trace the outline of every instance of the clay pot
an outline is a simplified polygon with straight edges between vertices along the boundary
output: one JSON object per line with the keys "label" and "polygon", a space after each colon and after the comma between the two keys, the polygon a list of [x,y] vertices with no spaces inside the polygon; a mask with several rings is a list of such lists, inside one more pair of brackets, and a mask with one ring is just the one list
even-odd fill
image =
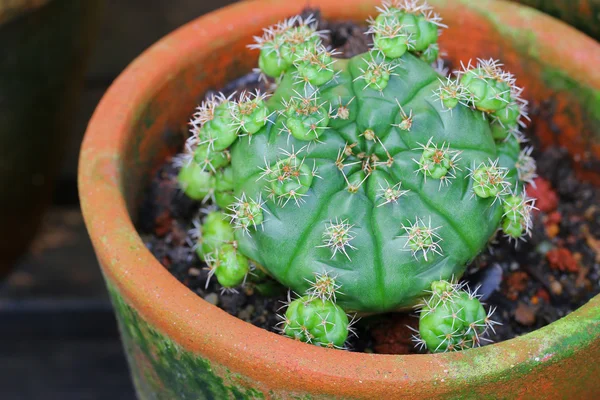
{"label": "clay pot", "polygon": [[96,0],[75,1],[67,0],[0,0],[0,223],[0,278],[7,273],[18,256],[26,250],[37,229],[42,215],[51,197],[52,184],[58,171],[68,138],[67,132],[72,122],[72,113],[82,84],[85,61],[90,45],[100,2]]}
{"label": "clay pot", "polygon": [[573,26],[597,40],[600,40],[600,0],[513,0],[525,5],[534,7]]}
{"label": "clay pot", "polygon": [[[255,67],[258,54],[245,48],[262,28],[301,11],[305,2],[246,1],[199,18],[167,36],[134,61],[115,82],[100,103],[90,123],[81,152],[79,184],[84,217],[113,299],[139,398],[347,398],[384,399],[401,398],[592,398],[600,395],[600,296],[566,317],[538,331],[507,341],[473,350],[449,354],[399,356],[352,353],[306,345],[250,325],[207,303],[179,282],[146,249],[133,224],[144,189],[156,167],[174,152],[190,115],[206,90],[219,87]],[[545,111],[534,123],[535,133],[545,142],[565,145],[576,160],[581,174],[600,182],[599,169],[592,165],[591,154],[600,155],[600,46],[588,37],[534,10],[511,3],[490,1],[458,2],[430,0],[450,27],[442,36],[441,47],[451,55],[454,63],[476,57],[499,57],[527,88],[526,96]],[[361,21],[375,13],[376,0],[347,0],[341,8],[339,0],[314,0],[311,5],[320,7],[325,18]]]}

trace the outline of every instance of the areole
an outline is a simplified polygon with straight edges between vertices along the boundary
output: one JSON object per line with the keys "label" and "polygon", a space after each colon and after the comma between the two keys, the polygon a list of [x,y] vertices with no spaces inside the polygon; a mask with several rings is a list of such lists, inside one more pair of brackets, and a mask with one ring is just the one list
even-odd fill
{"label": "areole", "polygon": [[[131,220],[145,184],[160,161],[174,153],[189,115],[207,89],[216,88],[252,69],[257,57],[244,47],[266,26],[301,11],[303,3],[271,1],[242,2],[193,21],[157,43],[134,61],[109,89],[92,118],[81,152],[79,183],[83,211],[92,240],[115,303],[139,396],[151,398],[189,395],[200,398],[242,397],[257,398],[412,398],[561,397],[588,398],[600,392],[594,381],[600,370],[600,296],[572,314],[540,330],[515,339],[473,350],[449,354],[398,356],[364,354],[324,349],[299,343],[252,326],[205,302],[175,279],[146,249]],[[559,143],[583,161],[600,154],[600,74],[594,67],[600,63],[600,44],[540,13],[512,4],[487,0],[478,2],[436,0],[430,2],[451,27],[440,37],[441,47],[457,58],[452,59],[453,64],[479,56],[500,58],[526,88],[525,96],[539,104],[544,100],[553,102],[555,115],[535,121],[535,133],[546,143]],[[361,21],[373,13],[378,1],[349,0],[342,6],[334,0],[318,0],[309,4],[320,8],[325,18]],[[588,164],[580,163],[581,174],[599,183],[600,177]],[[555,127],[559,128],[562,136],[554,136]]]}

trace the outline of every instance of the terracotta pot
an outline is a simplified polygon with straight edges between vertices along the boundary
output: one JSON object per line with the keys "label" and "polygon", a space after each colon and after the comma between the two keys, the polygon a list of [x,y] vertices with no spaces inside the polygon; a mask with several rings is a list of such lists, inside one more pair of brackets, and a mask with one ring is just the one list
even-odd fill
{"label": "terracotta pot", "polygon": [[597,40],[600,40],[600,0],[512,0],[529,6],[534,7],[567,23],[573,26]]}
{"label": "terracotta pot", "polygon": [[[111,292],[139,398],[350,398],[386,399],[395,398],[590,398],[600,395],[600,296],[554,324],[521,337],[479,349],[449,354],[399,356],[364,354],[325,349],[300,343],[250,325],[207,303],[179,282],[147,251],[133,223],[144,188],[153,170],[173,152],[191,112],[207,89],[216,88],[256,66],[257,55],[245,47],[262,28],[300,11],[306,3],[271,0],[243,2],[199,18],[161,40],[130,65],[107,92],[91,120],[82,149],[79,174],[80,194],[86,223]],[[547,112],[534,122],[536,134],[546,143],[564,144],[574,156],[583,175],[600,182],[599,170],[589,161],[592,153],[600,154],[600,44],[539,12],[507,2],[431,0],[451,28],[442,36],[441,45],[455,62],[473,57],[499,57],[527,88],[526,95]],[[325,18],[361,21],[375,13],[376,0],[347,0],[341,8],[339,0],[315,0],[310,5],[321,7]]]}
{"label": "terracotta pot", "polygon": [[8,272],[17,257],[26,250],[37,229],[44,210],[51,197],[52,184],[59,167],[68,137],[67,132],[72,122],[72,114],[82,83],[85,62],[98,14],[99,0],[74,1],[68,0],[0,0],[0,131],[0,226],[2,230],[0,244],[0,278]]}

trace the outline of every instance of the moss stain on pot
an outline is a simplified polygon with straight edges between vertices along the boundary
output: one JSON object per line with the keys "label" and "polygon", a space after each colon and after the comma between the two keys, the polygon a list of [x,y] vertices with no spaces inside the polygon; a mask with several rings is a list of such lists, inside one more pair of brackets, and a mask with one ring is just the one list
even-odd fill
{"label": "moss stain on pot", "polygon": [[[108,288],[116,313],[125,348],[127,352],[138,394],[147,399],[169,399],[173,398],[192,399],[280,399],[284,398],[301,399],[319,399],[308,395],[297,395],[288,392],[283,396],[271,390],[267,397],[256,387],[258,383],[249,380],[225,367],[213,364],[208,360],[184,349],[161,333],[148,323],[130,306],[126,303],[113,285],[109,283]],[[517,351],[508,354],[500,351],[493,358],[488,354],[478,354],[468,351],[449,367],[445,376],[436,376],[436,384],[452,386],[466,377],[474,369],[482,373],[475,378],[471,377],[469,384],[457,392],[461,395],[448,394],[447,399],[476,399],[497,398],[498,393],[491,394],[486,387],[495,383],[509,382],[516,376],[526,377],[533,370],[546,367],[551,364],[561,368],[568,368],[572,357],[578,352],[589,350],[594,344],[582,347],[582,342],[600,332],[600,308],[593,308],[585,315],[579,315],[575,324],[554,324],[528,335],[537,339],[537,349],[519,349],[529,353],[529,361],[514,365],[513,378],[497,373],[498,368],[494,360],[518,359]],[[596,372],[593,368],[580,371],[576,380],[578,384],[584,385],[594,379]],[[551,380],[547,384],[550,391],[554,385]]]}
{"label": "moss stain on pot", "polygon": [[139,395],[149,399],[172,399],[176,398],[187,399],[265,399],[264,395],[255,388],[245,388],[239,384],[246,381],[242,376],[222,367],[223,377],[219,375],[207,359],[191,354],[169,339],[148,324],[133,308],[129,306],[117,292],[115,288],[109,285],[109,291],[116,313],[125,348],[129,357],[130,364],[137,366],[133,370],[133,376]]}

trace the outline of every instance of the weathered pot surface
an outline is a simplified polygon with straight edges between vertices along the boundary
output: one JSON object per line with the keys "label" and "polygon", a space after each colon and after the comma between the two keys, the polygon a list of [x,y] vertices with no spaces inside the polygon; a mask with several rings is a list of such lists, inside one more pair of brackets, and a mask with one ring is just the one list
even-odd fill
{"label": "weathered pot surface", "polygon": [[600,40],[600,0],[512,0],[538,9],[552,16],[560,19],[587,34],[596,40]]}
{"label": "weathered pot surface", "polygon": [[[592,398],[600,394],[600,296],[566,317],[538,331],[508,341],[473,350],[449,354],[396,356],[353,353],[309,346],[263,330],[246,323],[205,302],[179,282],[148,252],[131,221],[153,169],[180,144],[188,117],[207,89],[217,88],[254,67],[257,56],[245,47],[262,28],[300,11],[306,3],[271,1],[243,2],[195,20],[157,43],[131,64],[108,91],[92,118],[82,149],[79,180],[82,205],[86,223],[113,298],[139,397],[144,398],[409,398]],[[526,88],[525,95],[543,110],[532,125],[544,144],[563,144],[573,155],[582,176],[600,183],[600,171],[591,159],[600,155],[600,60],[600,44],[540,13],[505,2],[430,0],[450,27],[441,38],[441,48],[451,55],[453,64],[476,57],[500,58]],[[374,12],[375,0],[347,0],[342,8],[338,0],[318,0],[310,3],[321,8],[324,18],[362,20]]]}

